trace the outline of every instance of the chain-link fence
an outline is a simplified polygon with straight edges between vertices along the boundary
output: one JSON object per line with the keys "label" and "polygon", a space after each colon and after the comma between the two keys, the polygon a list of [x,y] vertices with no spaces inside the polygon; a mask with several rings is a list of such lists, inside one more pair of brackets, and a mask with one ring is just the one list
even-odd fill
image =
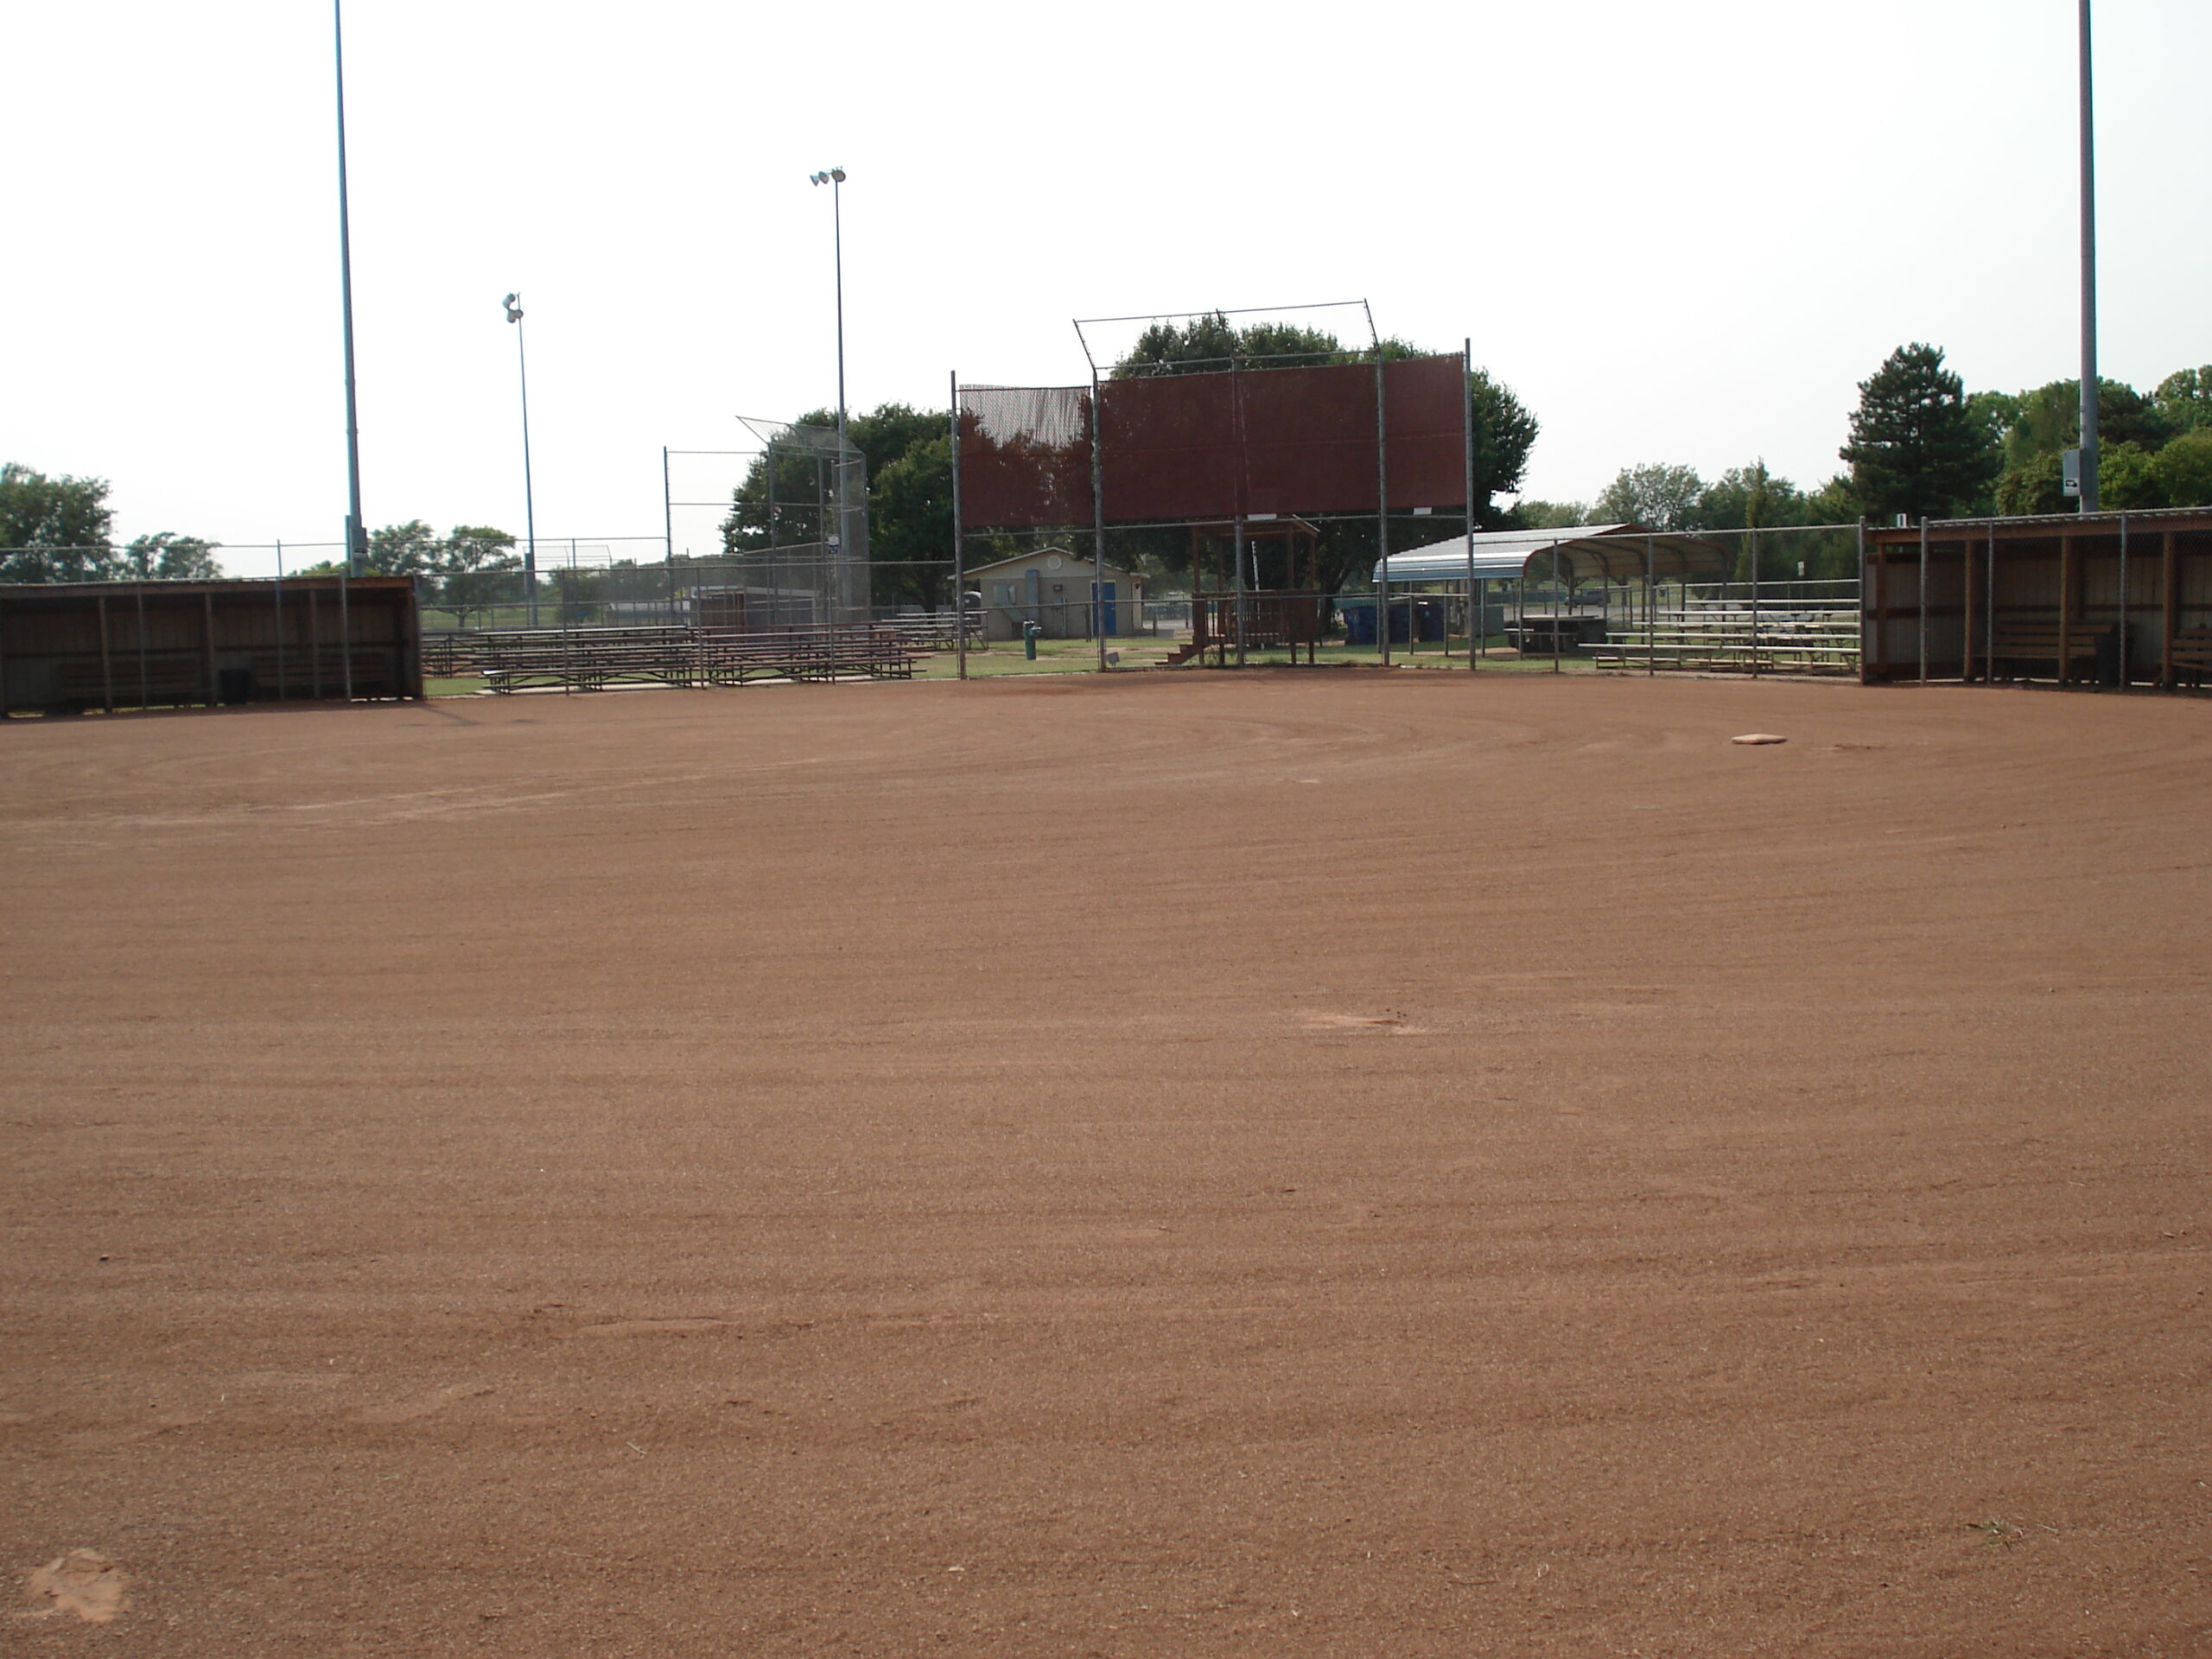
{"label": "chain-link fence", "polygon": [[[964,541],[965,637],[981,672],[1180,664],[1401,660],[1419,665],[1847,672],[1859,661],[1857,525],[1696,532],[1716,548],[1724,581],[1554,579],[1540,555],[1515,579],[1415,586],[1395,586],[1382,620],[1370,574],[1379,544],[1409,546],[1464,532],[1456,514],[1405,512],[1168,523],[971,531]],[[491,550],[477,568],[416,574],[427,671],[435,677],[474,673],[475,635],[638,628],[778,632],[870,623],[894,629],[919,652],[953,651],[959,642],[952,559],[861,565],[846,548],[796,537],[835,513],[826,475],[818,498],[798,489],[797,470],[778,494],[774,540],[739,552],[670,556],[663,537],[539,537],[534,549]],[[223,563],[270,574],[329,567],[343,552],[334,543],[222,547]]]}
{"label": "chain-link fence", "polygon": [[1470,586],[1445,557],[1440,579],[1413,582],[1392,605],[1391,639],[1417,651],[1427,637],[1447,651],[1456,637],[1470,662],[1638,671],[1839,674],[1856,673],[1860,656],[1859,558],[1861,529],[1856,525],[1764,527],[1751,530],[1643,532],[1634,527],[1573,527],[1515,533],[1510,574],[1491,568]]}

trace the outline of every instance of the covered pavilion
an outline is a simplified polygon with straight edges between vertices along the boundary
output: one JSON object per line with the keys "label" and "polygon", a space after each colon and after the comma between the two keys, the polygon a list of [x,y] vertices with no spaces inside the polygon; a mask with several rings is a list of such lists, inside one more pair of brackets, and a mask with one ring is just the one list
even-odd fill
{"label": "covered pavilion", "polygon": [[[1478,606],[1489,608],[1482,590],[1492,582],[1513,582],[1515,620],[1511,632],[1522,649],[1550,650],[1603,640],[1605,616],[1578,617],[1575,609],[1575,591],[1586,583],[1623,584],[1639,594],[1648,613],[1659,582],[1715,582],[1727,580],[1732,556],[1719,543],[1692,534],[1657,531],[1630,523],[1463,534],[1388,556],[1376,563],[1374,575],[1379,594],[1403,587],[1456,588],[1467,594],[1471,619]],[[1549,613],[1531,618],[1524,602],[1529,580],[1552,585]]]}

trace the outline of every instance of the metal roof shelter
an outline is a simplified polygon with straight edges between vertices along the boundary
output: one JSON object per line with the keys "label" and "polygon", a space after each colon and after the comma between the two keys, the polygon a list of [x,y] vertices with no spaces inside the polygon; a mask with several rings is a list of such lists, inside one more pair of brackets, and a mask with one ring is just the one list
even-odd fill
{"label": "metal roof shelter", "polygon": [[[1573,583],[1594,578],[1616,582],[1645,577],[1719,582],[1727,578],[1731,560],[1726,549],[1698,537],[1624,524],[1476,533],[1471,538],[1474,579],[1478,582],[1552,576],[1556,555],[1558,573]],[[1469,537],[1459,536],[1390,555],[1376,564],[1376,580],[1392,585],[1466,582],[1469,570]]]}

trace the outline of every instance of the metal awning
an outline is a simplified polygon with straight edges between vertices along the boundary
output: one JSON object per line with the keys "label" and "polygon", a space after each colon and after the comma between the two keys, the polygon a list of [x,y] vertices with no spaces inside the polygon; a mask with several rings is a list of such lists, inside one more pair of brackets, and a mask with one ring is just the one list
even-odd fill
{"label": "metal awning", "polygon": [[[1649,531],[1632,524],[1478,532],[1472,538],[1473,572],[1476,581],[1551,577],[1555,553],[1560,573],[1575,582],[1594,579],[1620,582],[1645,575],[1704,581],[1725,581],[1732,562],[1726,548],[1694,535]],[[1469,566],[1468,537],[1457,537],[1394,554],[1375,566],[1377,581],[1386,576],[1391,585],[1466,582]]]}

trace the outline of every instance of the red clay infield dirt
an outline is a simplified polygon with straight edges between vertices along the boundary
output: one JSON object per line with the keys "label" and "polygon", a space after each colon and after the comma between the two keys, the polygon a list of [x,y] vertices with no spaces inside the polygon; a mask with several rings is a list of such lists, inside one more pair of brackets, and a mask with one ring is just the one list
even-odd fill
{"label": "red clay infield dirt", "polygon": [[[8,862],[0,1341],[0,1650],[41,1655],[1499,1656],[2201,1654],[2212,1650],[2212,1221],[2205,1212],[2212,1044],[2212,704],[2143,696],[1340,671],[634,694],[10,723],[0,731],[0,838]],[[106,1596],[105,1624],[55,1598]]]}

